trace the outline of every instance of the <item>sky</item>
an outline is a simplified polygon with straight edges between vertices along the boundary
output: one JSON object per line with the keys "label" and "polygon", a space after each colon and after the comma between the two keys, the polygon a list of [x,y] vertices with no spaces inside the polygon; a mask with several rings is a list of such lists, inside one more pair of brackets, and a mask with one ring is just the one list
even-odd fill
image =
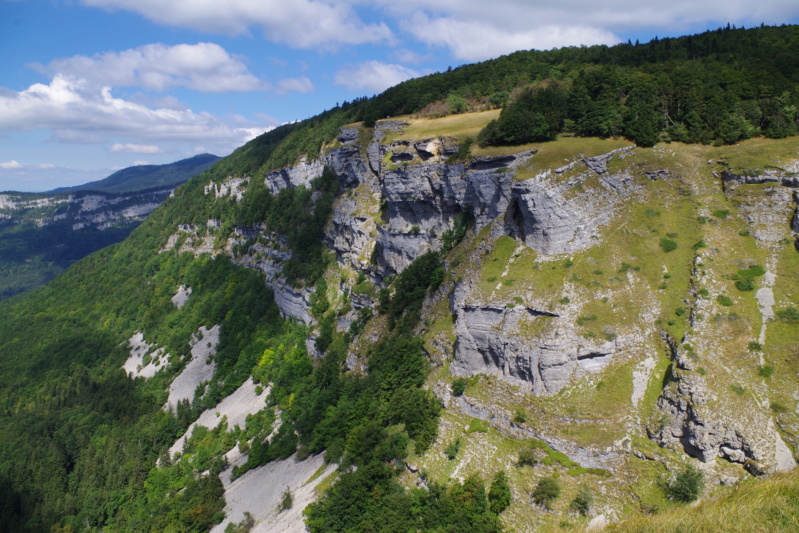
{"label": "sky", "polygon": [[344,101],[376,94],[407,79],[521,50],[615,43],[696,33],[726,25],[799,24],[798,0],[672,0],[667,2],[644,0],[313,0],[0,0],[0,191],[42,191],[102,179],[118,169],[139,164],[164,164],[205,152],[224,156],[254,137],[281,124],[313,116]]}

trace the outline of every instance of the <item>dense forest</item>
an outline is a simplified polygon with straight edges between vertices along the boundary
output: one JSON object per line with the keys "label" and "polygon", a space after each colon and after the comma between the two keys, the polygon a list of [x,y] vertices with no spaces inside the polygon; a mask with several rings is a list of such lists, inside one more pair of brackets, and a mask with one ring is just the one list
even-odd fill
{"label": "dense forest", "polygon": [[[0,303],[0,532],[75,531],[206,531],[220,520],[224,504],[219,453],[241,438],[254,439],[247,462],[236,474],[278,458],[319,453],[341,466],[341,478],[306,513],[310,531],[500,531],[498,516],[508,504],[502,471],[487,473],[492,483],[473,477],[444,486],[405,490],[396,479],[406,455],[422,451],[434,441],[441,405],[423,386],[428,370],[420,339],[413,337],[423,301],[443,280],[442,255],[434,252],[420,257],[379,293],[379,316],[386,321],[388,334],[370,347],[364,375],[344,372],[351,341],[369,317],[367,312],[346,332],[338,332],[322,275],[330,259],[320,239],[340,187],[329,170],[307,188],[288,189],[272,196],[256,177],[319,151],[333,141],[342,125],[362,120],[367,127],[380,118],[416,113],[439,101],[447,104],[449,113],[482,107],[504,107],[500,116],[478,139],[485,144],[519,144],[550,139],[565,131],[587,136],[625,136],[647,146],[663,140],[727,144],[756,134],[780,138],[798,132],[799,27],[765,27],[750,29],[725,28],[693,36],[628,44],[522,52],[405,82],[375,97],[348,102],[305,121],[282,126],[253,140],[184,185],[124,241],[84,258],[46,286]],[[283,320],[259,273],[233,265],[229,258],[160,252],[178,224],[201,224],[214,217],[224,220],[222,239],[237,225],[261,224],[284,235],[296,258],[283,264],[283,274],[294,286],[316,287],[311,312],[320,325],[314,348],[324,355],[316,360],[307,352],[305,326]],[[246,429],[194,431],[180,462],[172,463],[165,452],[199,414],[235,390],[251,375],[259,384],[273,384],[266,413]],[[216,324],[222,325],[214,379],[174,413],[163,411],[169,381],[183,366],[193,332]],[[173,355],[171,367],[150,380],[131,380],[120,367],[128,356],[126,340],[137,330]],[[202,192],[210,180],[220,181],[231,175],[254,178],[242,203],[218,201]],[[169,301],[179,284],[195,290],[186,306],[179,310]],[[468,219],[446,236],[449,249],[465,236]],[[281,428],[266,442],[278,415]]]}

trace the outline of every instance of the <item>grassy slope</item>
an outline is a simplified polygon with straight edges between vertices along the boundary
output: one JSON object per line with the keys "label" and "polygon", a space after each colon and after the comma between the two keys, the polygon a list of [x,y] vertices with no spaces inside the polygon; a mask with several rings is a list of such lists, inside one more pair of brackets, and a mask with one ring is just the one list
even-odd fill
{"label": "grassy slope", "polygon": [[[579,333],[589,338],[662,330],[677,339],[691,340],[700,362],[699,371],[718,398],[708,409],[760,409],[764,398],[776,398],[785,405],[794,405],[790,390],[794,387],[796,326],[771,322],[762,354],[746,348],[757,337],[762,319],[753,292],[740,292],[728,277],[749,264],[765,265],[769,254],[776,254],[775,295],[778,309],[797,304],[795,287],[798,258],[791,242],[776,243],[776,252],[745,233],[757,229],[741,205],[760,205],[774,196],[768,186],[745,186],[723,193],[717,174],[723,168],[707,160],[727,162],[735,172],[783,166],[796,159],[795,138],[776,141],[753,139],[735,146],[659,145],[651,149],[637,148],[631,156],[610,162],[610,171],[631,173],[642,189],[603,230],[599,244],[576,254],[543,258],[505,236],[490,244],[490,255],[472,254],[472,247],[488,235],[477,236],[453,252],[453,279],[473,279],[479,298],[511,304],[525,303],[574,317],[597,317],[576,325]],[[652,335],[637,349],[626,349],[601,375],[590,375],[551,398],[533,397],[496,378],[471,379],[465,397],[510,419],[519,409],[528,414],[527,426],[537,433],[569,440],[592,449],[603,449],[628,436],[639,451],[673,465],[680,456],[649,441],[638,423],[651,424],[659,416],[655,408],[670,363],[660,336]],[[571,499],[582,484],[592,488],[596,506],[623,514],[673,507],[654,481],[667,472],[658,464],[628,455],[618,471],[622,482],[584,474],[570,476],[568,468],[556,464],[524,473],[511,466],[522,443],[492,429],[486,434],[469,430],[470,419],[450,410],[444,415],[439,439],[427,455],[416,459],[433,479],[440,481],[477,472],[487,477],[500,468],[509,472],[516,500],[502,518],[508,527],[523,531],[531,525],[555,527],[562,521],[581,522],[565,516]],[[539,148],[538,154],[515,176],[520,180],[581,158],[598,155],[628,144],[620,141],[563,137],[556,142],[514,149]],[[429,318],[428,347],[443,364],[429,379],[434,388],[448,387],[452,379],[439,344],[453,338],[452,321],[443,305]],[[432,134],[459,137],[455,124],[473,129],[476,122],[490,120],[488,112],[446,120],[414,120],[401,138],[418,139]],[[560,476],[564,490],[552,516],[529,505],[529,496],[538,478],[553,474]],[[655,362],[644,397],[637,407],[631,406],[632,373],[648,354]],[[552,320],[538,318],[520,332],[531,339],[548,335]],[[442,451],[457,438],[462,439],[461,454],[453,461],[446,460]],[[777,417],[782,427],[796,427],[797,416],[790,409]],[[672,179],[654,181],[642,175],[644,171],[669,170]],[[701,307],[695,332],[681,308],[688,309]],[[721,460],[719,469],[740,478],[744,470]],[[764,363],[777,366],[773,377],[764,380],[757,370]],[[663,236],[677,242],[677,249],[667,253],[659,245]],[[729,309],[715,302],[719,294],[731,295],[735,302]],[[599,183],[589,178],[578,193],[588,193]],[[709,291],[698,304],[690,289]],[[576,169],[554,179],[567,179],[579,173]],[[788,237],[787,221],[780,230]],[[636,268],[624,272],[624,262]],[[707,247],[693,247],[701,240]],[[726,219],[717,214],[728,210]]]}

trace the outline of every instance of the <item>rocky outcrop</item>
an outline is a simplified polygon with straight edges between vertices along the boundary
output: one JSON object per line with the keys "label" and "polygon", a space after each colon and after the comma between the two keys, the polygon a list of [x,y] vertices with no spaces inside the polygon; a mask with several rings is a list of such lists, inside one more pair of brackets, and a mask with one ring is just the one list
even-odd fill
{"label": "rocky outcrop", "polygon": [[771,183],[777,183],[787,187],[795,188],[799,188],[799,176],[795,175],[790,175],[774,170],[766,170],[755,175],[739,175],[725,170],[721,172],[721,177],[725,185],[758,184]]}
{"label": "rocky outcrop", "polygon": [[707,463],[719,456],[735,463],[744,464],[751,472],[759,475],[780,470],[789,470],[797,464],[779,435],[770,417],[757,408],[732,416],[728,411],[715,409],[716,399],[708,392],[700,375],[679,372],[658,400],[658,407],[664,415],[665,423],[650,432],[650,437],[663,446],[680,445],[686,453]]}
{"label": "rocky outcrop", "polygon": [[[520,305],[511,307],[506,305],[465,303],[469,292],[467,286],[459,285],[451,296],[451,310],[456,317],[453,373],[460,375],[486,374],[500,377],[538,395],[549,395],[558,392],[576,375],[586,372],[596,372],[609,362],[617,350],[616,342],[610,341],[599,344],[574,335],[551,335],[544,340],[538,339],[534,342],[524,338],[519,331],[523,321],[540,320],[559,320],[557,314]],[[552,324],[553,331],[557,329],[557,324]]]}

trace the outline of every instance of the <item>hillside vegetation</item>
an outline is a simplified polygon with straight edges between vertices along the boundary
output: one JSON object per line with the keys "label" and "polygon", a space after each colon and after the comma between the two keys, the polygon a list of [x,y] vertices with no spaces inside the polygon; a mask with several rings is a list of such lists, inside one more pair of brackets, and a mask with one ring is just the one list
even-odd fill
{"label": "hillside vegetation", "polygon": [[[797,27],[728,29],[650,43],[520,53],[403,83],[374,98],[359,100],[267,132],[183,185],[123,241],[79,260],[49,284],[0,305],[0,531],[270,531],[272,517],[292,508],[291,490],[268,480],[252,490],[280,492],[279,509],[247,508],[242,522],[233,521],[231,487],[281,460],[300,461],[317,454],[338,467],[333,475],[323,468],[300,485],[325,477],[302,516],[311,531],[554,531],[586,528],[591,520],[613,522],[618,531],[706,530],[707,520],[736,505],[741,523],[788,531],[795,526],[796,473],[752,480],[795,465],[799,423],[796,411],[799,261],[796,218],[797,128]],[[266,399],[242,424],[230,425],[220,406],[251,379]],[[173,386],[197,366],[208,379],[188,380],[194,392],[177,397]],[[132,372],[121,368],[134,357],[136,337],[150,346]],[[217,427],[189,426],[204,413]],[[196,346],[207,348],[207,362],[192,360]]]}

